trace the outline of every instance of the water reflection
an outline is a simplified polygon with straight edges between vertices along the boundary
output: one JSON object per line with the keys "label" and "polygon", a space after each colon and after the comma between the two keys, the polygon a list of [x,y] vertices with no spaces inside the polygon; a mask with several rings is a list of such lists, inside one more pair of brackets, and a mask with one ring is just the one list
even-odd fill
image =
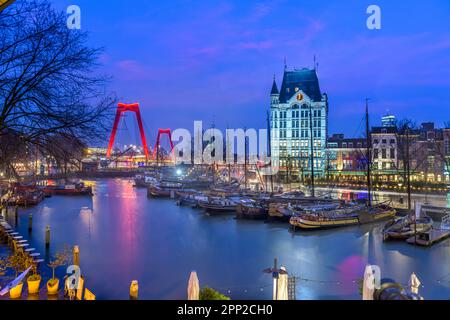
{"label": "water reflection", "polygon": [[[19,221],[19,231],[26,235],[28,214],[33,213],[34,228],[29,242],[41,253],[45,253],[44,236],[45,225],[50,225],[52,229],[52,242],[49,255],[65,245],[79,245],[81,266],[87,285],[99,299],[128,299],[128,291],[132,279],[140,282],[140,299],[186,299],[186,288],[190,271],[197,270],[202,286],[208,285],[229,294],[235,299],[272,299],[271,278],[261,271],[272,265],[274,257],[299,279],[297,290],[297,299],[360,299],[356,279],[361,278],[367,263],[380,265],[383,276],[406,282],[411,272],[416,272],[424,285],[423,293],[425,297],[447,299],[450,295],[450,288],[436,280],[449,272],[450,259],[449,240],[430,249],[421,249],[402,243],[383,243],[380,232],[383,225],[370,225],[332,230],[290,233],[287,224],[267,224],[257,221],[237,221],[232,216],[210,217],[199,210],[177,206],[172,200],[147,199],[146,189],[135,189],[129,180],[112,179],[93,181],[95,197],[52,197],[36,208],[21,211]],[[58,270],[61,279],[64,270]]]}
{"label": "water reflection", "polygon": [[[408,204],[407,203],[407,194],[388,191],[375,191],[373,195],[373,201],[380,203],[387,202],[391,202],[394,207],[406,209]],[[411,196],[412,204],[416,201],[439,207],[443,207],[450,208],[450,193],[446,195],[445,194],[439,195],[423,193],[425,194],[419,194],[413,193]],[[318,195],[329,195],[335,198],[344,199],[350,200],[350,194],[357,194],[361,197],[367,198],[367,190],[355,190],[343,188],[318,188]]]}

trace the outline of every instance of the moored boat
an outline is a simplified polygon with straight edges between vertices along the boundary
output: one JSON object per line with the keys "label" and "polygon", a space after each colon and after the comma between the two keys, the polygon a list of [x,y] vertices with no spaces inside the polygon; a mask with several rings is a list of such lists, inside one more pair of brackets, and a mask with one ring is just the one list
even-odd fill
{"label": "moored boat", "polygon": [[177,196],[179,197],[177,204],[181,206],[188,206],[194,208],[198,208],[199,206],[199,202],[204,202],[208,201],[208,197],[203,194],[199,192],[193,193],[181,194],[177,192]]}
{"label": "moored boat", "polygon": [[145,188],[152,184],[155,184],[157,180],[156,179],[155,177],[149,175],[143,174],[145,175],[136,175],[134,179],[134,186],[138,188]]}
{"label": "moored boat", "polygon": [[305,198],[305,193],[301,191],[290,191],[292,192],[287,192],[280,194],[276,195],[275,194],[273,198],[277,199],[292,200],[301,200]]}
{"label": "moored boat", "polygon": [[54,186],[48,185],[41,188],[41,189],[45,194],[46,195],[70,195],[74,196],[79,195],[93,195],[92,188],[89,186],[85,186],[83,182],[74,184],[58,185]]}
{"label": "moored boat", "polygon": [[290,219],[290,223],[293,227],[308,230],[316,230],[358,225],[379,222],[395,218],[396,210],[385,205],[379,205],[379,206],[354,209],[344,209],[326,212],[309,212],[299,213]]}
{"label": "moored boat", "polygon": [[383,238],[385,241],[391,239],[403,239],[405,240],[417,234],[427,232],[431,230],[433,226],[433,220],[427,216],[418,218],[416,222],[415,216],[407,216],[387,223],[383,230]]}
{"label": "moored boat", "polygon": [[208,213],[213,214],[219,214],[232,213],[236,212],[237,207],[237,203],[234,201],[227,198],[219,197],[208,197],[210,198],[206,201],[201,201],[198,203],[199,207],[205,209]]}
{"label": "moored boat", "polygon": [[296,214],[296,211],[292,208],[290,203],[286,204],[276,203],[273,203],[269,204],[268,214],[268,218],[274,220],[285,222],[289,222],[292,217]]}
{"label": "moored boat", "polygon": [[260,202],[250,199],[246,200],[242,200],[238,203],[236,211],[236,217],[239,219],[262,220],[267,219],[268,213],[268,207],[262,202]]}
{"label": "moored boat", "polygon": [[151,184],[147,189],[147,196],[149,197],[170,198],[175,198],[176,194],[176,192],[182,189],[182,185],[181,183],[173,182],[160,182],[162,183],[155,184]]}
{"label": "moored boat", "polygon": [[20,206],[33,206],[38,204],[44,200],[45,196],[44,192],[40,190],[36,190],[28,191],[22,191],[18,192],[14,198],[15,199],[14,203]]}

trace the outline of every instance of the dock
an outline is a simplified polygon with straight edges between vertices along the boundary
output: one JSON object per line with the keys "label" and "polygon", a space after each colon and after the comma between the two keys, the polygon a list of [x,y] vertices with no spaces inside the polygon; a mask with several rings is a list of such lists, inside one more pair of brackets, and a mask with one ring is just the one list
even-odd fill
{"label": "dock", "polygon": [[0,216],[0,240],[5,241],[15,252],[19,251],[18,252],[24,255],[32,261],[37,265],[45,261],[40,258],[40,254],[35,252],[36,248],[30,248],[30,245],[26,239],[13,229],[13,228],[4,218]]}
{"label": "dock", "polygon": [[424,233],[419,234],[410,238],[406,240],[409,244],[422,246],[429,247],[446,239],[450,238],[450,230],[438,229],[433,229],[429,231]]}
{"label": "dock", "polygon": [[450,208],[443,207],[439,207],[428,205],[423,205],[422,208],[423,213],[431,217],[433,220],[438,221],[442,220],[446,215],[450,214]]}

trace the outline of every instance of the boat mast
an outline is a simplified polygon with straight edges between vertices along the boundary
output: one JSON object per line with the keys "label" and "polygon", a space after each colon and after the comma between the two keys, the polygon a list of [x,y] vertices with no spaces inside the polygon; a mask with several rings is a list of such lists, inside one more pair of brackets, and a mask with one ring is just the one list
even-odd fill
{"label": "boat mast", "polygon": [[[228,162],[227,170],[228,172],[228,182],[230,186],[231,184],[231,174],[232,176],[231,170],[232,166],[230,162],[229,164],[230,159],[228,159],[228,155],[231,151],[230,141],[229,140],[227,135],[226,142],[226,162]],[[234,149],[233,151],[233,163],[234,161]],[[227,133],[229,128],[227,125]]]}
{"label": "boat mast", "polygon": [[[411,193],[411,181],[410,162],[410,135],[409,124],[407,124],[406,131],[406,158],[407,178],[407,182],[408,202],[408,210],[412,210]],[[426,200],[427,198],[427,192],[426,194]]]}
{"label": "boat mast", "polygon": [[371,143],[369,117],[369,108],[368,103],[369,99],[366,99],[366,134],[367,154],[367,179],[368,199],[368,206],[370,207],[372,206],[371,191],[371,166],[372,162],[371,155]]}
{"label": "boat mast", "polygon": [[[270,168],[270,177],[271,191],[273,194],[273,180],[272,169],[272,165],[271,142],[271,131],[270,118],[270,114],[268,110],[267,113],[267,120],[268,138],[268,156],[270,160],[270,164],[269,162]],[[267,183],[266,184],[267,186]]]}
{"label": "boat mast", "polygon": [[313,122],[312,107],[311,104],[309,109],[310,127],[310,145],[311,143],[310,150],[311,154],[310,158],[311,166],[311,183],[312,193],[312,197],[315,197],[315,181],[314,162],[314,143],[313,126]]}
{"label": "boat mast", "polygon": [[245,190],[247,190],[247,185],[248,181],[247,176],[247,156],[248,158],[247,151],[247,138],[245,135],[245,143],[244,164],[244,172],[245,186]]}

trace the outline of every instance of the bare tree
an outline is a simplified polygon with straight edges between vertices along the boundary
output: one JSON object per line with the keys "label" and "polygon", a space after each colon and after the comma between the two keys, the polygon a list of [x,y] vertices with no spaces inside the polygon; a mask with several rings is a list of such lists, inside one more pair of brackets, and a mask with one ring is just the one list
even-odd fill
{"label": "bare tree", "polygon": [[61,133],[46,137],[46,140],[43,144],[47,154],[53,159],[54,159],[60,171],[66,179],[68,174],[71,169],[80,170],[81,168],[81,163],[84,156],[84,150],[86,149],[86,145],[83,141],[78,138],[74,136]]}
{"label": "bare tree", "polygon": [[412,207],[411,200],[411,162],[413,146],[416,141],[416,137],[414,131],[417,129],[415,124],[410,120],[405,119],[397,123],[396,133],[397,141],[398,163],[395,164],[399,172],[403,179],[403,182],[406,183],[408,196],[408,208],[410,211]]}
{"label": "bare tree", "polygon": [[[111,119],[111,108],[115,101],[113,97],[104,91],[108,78],[97,72],[97,62],[101,49],[91,48],[86,44],[87,34],[78,30],[67,29],[65,13],[54,10],[47,0],[22,0],[15,3],[0,13],[0,136],[7,134],[17,135],[24,143],[35,145],[44,151],[49,146],[48,142],[54,137],[75,137],[85,142],[103,138]],[[65,143],[59,139],[56,144]]]}
{"label": "bare tree", "polygon": [[4,131],[0,136],[0,169],[2,176],[5,175],[8,177],[13,177],[18,178],[18,169],[15,164],[19,163],[23,166],[27,165],[26,159],[28,158],[29,144],[28,144],[16,134],[9,131]]}

